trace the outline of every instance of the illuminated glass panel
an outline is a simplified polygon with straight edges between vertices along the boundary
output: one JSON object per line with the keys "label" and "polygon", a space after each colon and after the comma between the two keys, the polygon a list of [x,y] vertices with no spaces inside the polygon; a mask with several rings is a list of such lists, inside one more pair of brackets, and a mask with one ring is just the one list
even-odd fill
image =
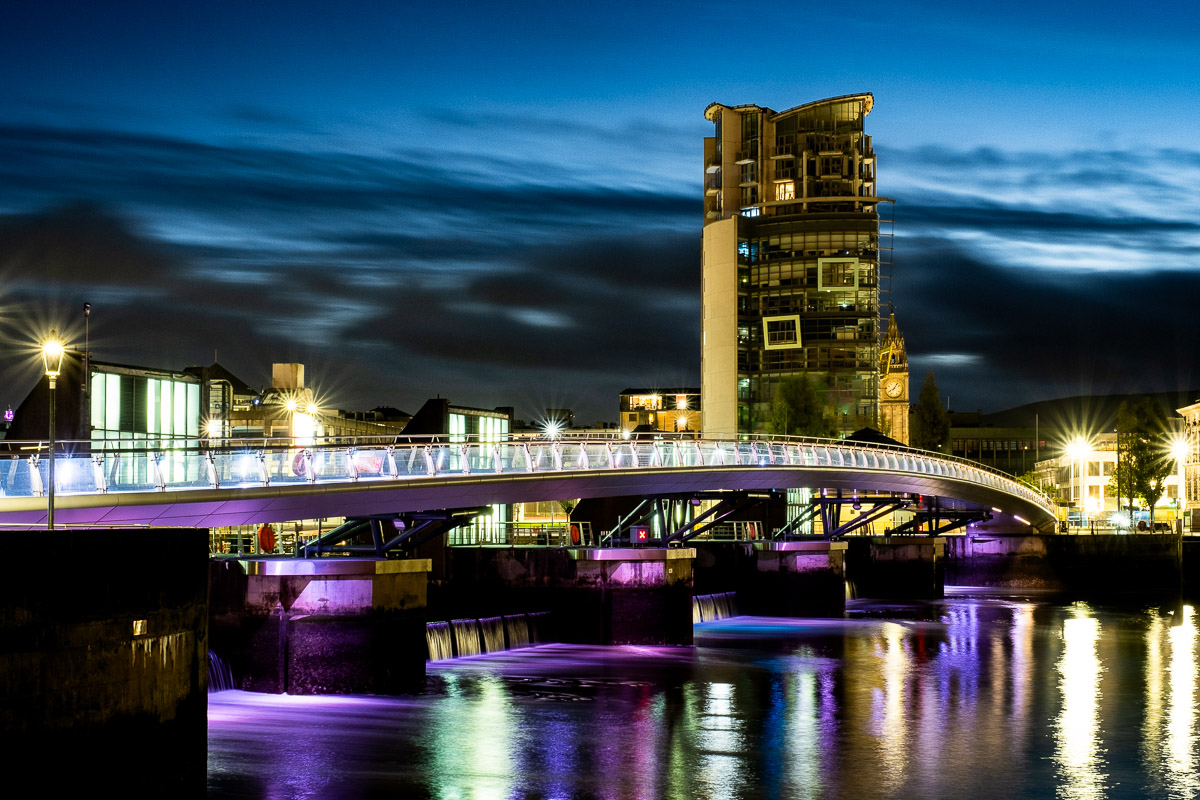
{"label": "illuminated glass panel", "polygon": [[795,181],[785,181],[776,184],[776,200],[782,201],[795,199]]}
{"label": "illuminated glass panel", "polygon": [[186,435],[190,437],[198,437],[200,432],[200,404],[201,400],[200,385],[198,384],[188,383],[187,385],[187,402]]}
{"label": "illuminated glass panel", "polygon": [[93,372],[90,377],[91,398],[91,418],[94,428],[104,428],[104,409],[106,374]]}
{"label": "illuminated glass panel", "polygon": [[146,432],[151,435],[159,433],[159,423],[157,411],[157,398],[159,390],[159,381],[155,379],[149,379],[147,383],[146,406]]}
{"label": "illuminated glass panel", "polygon": [[449,428],[450,440],[453,442],[461,442],[465,440],[466,426],[466,422],[465,415],[461,414],[451,413],[449,416]]}
{"label": "illuminated glass panel", "polygon": [[173,386],[174,413],[174,417],[172,426],[169,432],[172,436],[184,436],[187,429],[188,384],[177,384]]}
{"label": "illuminated glass panel", "polygon": [[106,430],[114,432],[120,430],[121,396],[121,375],[109,374],[105,383],[105,403],[103,423]]}

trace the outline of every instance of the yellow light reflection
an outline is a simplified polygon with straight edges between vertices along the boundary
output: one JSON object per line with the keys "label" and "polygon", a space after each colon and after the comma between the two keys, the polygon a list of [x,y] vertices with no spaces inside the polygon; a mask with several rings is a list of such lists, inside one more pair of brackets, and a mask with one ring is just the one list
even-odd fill
{"label": "yellow light reflection", "polygon": [[1057,666],[1060,676],[1059,684],[1062,704],[1055,726],[1055,760],[1061,782],[1057,797],[1069,799],[1096,800],[1105,796],[1104,775],[1100,772],[1101,756],[1099,734],[1100,679],[1102,667],[1097,654],[1097,645],[1100,633],[1099,621],[1090,616],[1090,610],[1085,604],[1074,608],[1075,616],[1064,621],[1062,632],[1064,647]]}
{"label": "yellow light reflection", "polygon": [[703,754],[699,760],[701,783],[707,786],[714,797],[732,797],[737,795],[742,787],[743,777],[739,754],[745,752],[741,722],[734,712],[733,685],[728,683],[712,683],[698,721],[696,748]]}
{"label": "yellow light reflection", "polygon": [[436,706],[429,734],[429,744],[435,765],[432,784],[433,796],[440,798],[479,798],[486,800],[512,797],[513,789],[512,780],[517,773],[513,752],[513,726],[511,702],[499,680],[493,677],[482,678],[476,685],[477,691],[472,693],[462,691],[455,675],[447,676],[447,698]]}
{"label": "yellow light reflection", "polygon": [[825,773],[820,758],[827,745],[821,727],[822,706],[820,697],[821,689],[815,672],[807,670],[794,676],[794,688],[789,687],[790,703],[786,742],[786,751],[791,768],[784,774],[781,795],[791,797],[822,797]]}
{"label": "yellow light reflection", "polygon": [[905,745],[909,734],[905,705],[906,683],[910,668],[910,657],[906,647],[907,630],[902,626],[894,623],[884,623],[882,630],[884,642],[882,670],[883,674],[882,721],[880,736],[881,783],[885,789],[892,790],[901,787],[907,779],[908,756]]}
{"label": "yellow light reflection", "polygon": [[1197,760],[1195,755],[1197,714],[1195,695],[1196,689],[1196,644],[1197,634],[1194,610],[1191,605],[1182,607],[1182,623],[1170,629],[1168,636],[1170,644],[1170,656],[1168,668],[1168,701],[1166,721],[1166,754],[1165,765],[1172,796],[1183,797],[1200,797],[1200,778],[1197,774]]}

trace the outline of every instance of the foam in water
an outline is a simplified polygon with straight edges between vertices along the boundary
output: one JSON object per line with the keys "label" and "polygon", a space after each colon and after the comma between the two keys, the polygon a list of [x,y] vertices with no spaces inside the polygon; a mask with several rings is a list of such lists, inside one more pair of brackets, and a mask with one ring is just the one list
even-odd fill
{"label": "foam in water", "polygon": [[434,661],[448,659],[453,657],[453,650],[452,635],[449,622],[435,622],[426,624],[426,636],[429,660]]}

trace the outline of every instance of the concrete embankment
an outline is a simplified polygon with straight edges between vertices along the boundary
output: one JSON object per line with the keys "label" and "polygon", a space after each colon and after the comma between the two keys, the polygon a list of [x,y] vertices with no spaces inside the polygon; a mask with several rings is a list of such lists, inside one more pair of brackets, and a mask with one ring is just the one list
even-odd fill
{"label": "concrete embankment", "polygon": [[124,795],[200,796],[206,781],[208,627],[207,530],[141,530],[41,531],[4,534],[8,563],[0,609],[0,744],[6,762],[40,794],[55,796],[66,791],[117,789]]}
{"label": "concrete embankment", "polygon": [[[1061,591],[1091,596],[1178,594],[1183,584],[1185,556],[1182,538],[1177,534],[1104,534],[1086,535],[1038,534],[973,534],[946,537],[945,558],[945,582],[950,585]],[[1194,554],[1200,558],[1200,547]]]}

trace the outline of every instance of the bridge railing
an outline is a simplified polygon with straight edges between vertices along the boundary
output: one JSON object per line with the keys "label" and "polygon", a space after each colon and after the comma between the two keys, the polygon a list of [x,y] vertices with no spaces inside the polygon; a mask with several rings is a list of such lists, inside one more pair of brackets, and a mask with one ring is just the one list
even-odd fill
{"label": "bridge railing", "polygon": [[[468,474],[549,473],[584,470],[739,467],[823,467],[897,472],[955,479],[1000,490],[1050,509],[1050,498],[1004,474],[967,460],[909,448],[826,439],[749,437],[734,439],[702,439],[686,436],[645,438],[512,436],[498,442],[463,436],[319,440],[305,445],[290,439],[219,440],[183,446],[167,440],[154,446],[130,447],[136,443],[58,442],[55,449],[55,494],[91,494],[412,479]],[[48,456],[43,442],[3,442],[10,457],[0,459],[0,492],[9,497],[43,496],[48,482]]]}

